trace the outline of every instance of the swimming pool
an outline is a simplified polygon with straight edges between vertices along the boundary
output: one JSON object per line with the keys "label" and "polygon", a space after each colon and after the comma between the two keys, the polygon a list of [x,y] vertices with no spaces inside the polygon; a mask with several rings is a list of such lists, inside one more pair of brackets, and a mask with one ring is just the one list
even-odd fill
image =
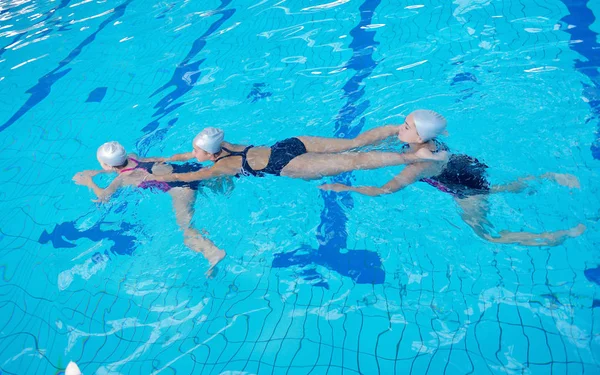
{"label": "swimming pool", "polygon": [[[370,0],[323,2],[257,1],[168,2],[63,0],[50,2],[14,1],[1,4],[0,97],[0,143],[1,147],[0,222],[0,374],[61,373],[71,359],[87,374],[402,373],[573,373],[600,373],[598,219],[599,112],[598,41],[600,4],[593,0],[408,2]],[[552,249],[488,244],[461,221],[452,199],[421,183],[396,194],[379,198],[323,193],[316,188],[322,181],[307,182],[282,178],[238,179],[227,194],[205,193],[197,203],[195,221],[228,254],[213,279],[205,279],[206,262],[184,246],[167,195],[128,189],[104,206],[91,202],[91,193],[71,182],[74,172],[97,167],[94,150],[105,141],[116,140],[143,156],[188,152],[191,138],[205,126],[220,126],[234,142],[268,144],[294,135],[347,136],[401,119],[409,112],[420,107],[436,109],[449,118],[449,146],[484,160],[495,183],[550,170],[579,176],[581,189],[572,191],[552,183],[536,183],[522,195],[494,195],[491,220],[498,229],[540,231],[562,229],[584,222],[587,232]],[[337,179],[357,184],[387,181],[399,168],[345,174]]]}

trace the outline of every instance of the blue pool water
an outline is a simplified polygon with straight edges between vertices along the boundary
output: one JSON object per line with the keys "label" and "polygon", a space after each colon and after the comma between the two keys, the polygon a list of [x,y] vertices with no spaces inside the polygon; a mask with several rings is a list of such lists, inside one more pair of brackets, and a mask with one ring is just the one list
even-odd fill
{"label": "blue pool water", "polygon": [[[595,0],[473,0],[400,2],[380,0],[296,1],[112,1],[34,1],[0,2],[0,374],[61,374],[71,359],[87,374],[443,374],[583,374],[600,374],[600,259],[599,255],[600,75],[600,3]],[[582,189],[571,189],[549,182],[537,182],[521,194],[492,196],[490,219],[498,230],[543,232],[586,224],[587,232],[554,248],[497,245],[482,240],[462,221],[453,199],[422,183],[382,198],[320,192],[316,186],[331,180],[355,185],[384,183],[402,168],[354,172],[329,179],[308,182],[283,178],[240,178],[228,193],[201,192],[193,222],[229,254],[212,280],[204,277],[207,261],[184,246],[169,195],[133,189],[122,190],[108,204],[97,205],[87,188],[74,185],[70,178],[80,170],[96,168],[95,149],[108,140],[118,140],[130,151],[147,156],[188,152],[194,135],[207,125],[223,128],[232,143],[265,145],[296,135],[352,137],[365,130],[398,121],[417,108],[434,108],[449,120],[449,147],[487,162],[491,181],[497,184],[550,171],[577,175]]]}

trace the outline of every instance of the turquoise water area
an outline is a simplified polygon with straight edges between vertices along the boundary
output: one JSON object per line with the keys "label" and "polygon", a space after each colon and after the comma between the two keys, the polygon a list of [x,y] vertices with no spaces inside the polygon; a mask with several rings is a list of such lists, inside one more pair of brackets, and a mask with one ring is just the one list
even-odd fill
{"label": "turquoise water area", "polygon": [[[596,0],[457,0],[453,2],[365,0],[309,1],[76,1],[1,1],[0,5],[0,374],[61,374],[71,359],[87,374],[497,374],[600,374],[600,268],[598,224],[600,209],[598,180],[600,92],[599,61],[600,3]],[[588,231],[553,248],[492,244],[481,239],[463,222],[452,198],[421,182],[392,195],[377,198],[322,192],[316,187],[325,182],[344,181],[355,185],[384,183],[402,168],[394,167],[309,182],[276,177],[236,179],[233,189],[224,193],[201,190],[193,223],[228,254],[212,279],[206,279],[207,261],[184,246],[169,195],[140,189],[123,189],[107,204],[93,203],[91,191],[70,181],[75,172],[99,167],[95,155],[98,145],[114,139],[143,157],[190,151],[192,137],[207,125],[223,128],[232,143],[263,145],[297,135],[349,137],[381,125],[401,122],[409,112],[428,107],[446,115],[450,135],[443,140],[456,152],[467,153],[489,164],[489,180],[496,184],[547,172],[571,173],[580,179],[581,189],[572,189],[547,181],[532,183],[524,193],[491,195],[490,220],[498,230],[542,232],[570,228],[582,222]]]}

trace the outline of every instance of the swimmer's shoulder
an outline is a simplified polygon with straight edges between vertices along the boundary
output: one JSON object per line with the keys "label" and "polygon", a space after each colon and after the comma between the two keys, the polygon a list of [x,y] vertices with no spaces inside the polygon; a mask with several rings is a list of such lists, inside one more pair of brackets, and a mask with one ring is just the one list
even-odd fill
{"label": "swimmer's shoulder", "polygon": [[[248,146],[248,145],[237,144],[233,144],[224,141],[221,146],[224,147],[230,150],[231,151],[237,152],[241,152],[245,150]],[[261,150],[266,149],[270,149],[270,147],[257,145],[252,145],[252,147],[249,151]]]}
{"label": "swimmer's shoulder", "polygon": [[428,140],[427,145],[428,149],[433,153],[445,151],[449,153],[450,153],[450,149],[449,148],[446,144],[436,139],[433,139],[429,141]]}
{"label": "swimmer's shoulder", "polygon": [[223,141],[221,146],[231,151],[239,152],[244,150],[247,146],[243,145],[228,143],[230,142]]}

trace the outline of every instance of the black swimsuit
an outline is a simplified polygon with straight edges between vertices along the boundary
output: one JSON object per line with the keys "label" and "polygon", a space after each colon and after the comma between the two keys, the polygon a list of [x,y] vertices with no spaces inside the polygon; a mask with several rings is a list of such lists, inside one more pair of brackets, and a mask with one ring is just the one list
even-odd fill
{"label": "black swimsuit", "polygon": [[[452,154],[444,168],[438,175],[419,180],[427,183],[441,191],[451,194],[455,197],[461,199],[475,195],[488,194],[490,189],[489,181],[487,181],[486,174],[487,165],[470,156],[462,154]],[[433,153],[444,151],[449,151],[448,147],[444,144],[434,139],[437,148]]]}
{"label": "black swimsuit", "polygon": [[260,177],[262,177],[266,174],[270,174],[279,176],[284,167],[288,165],[291,160],[300,155],[307,153],[305,145],[297,138],[291,138],[278,142],[272,146],[270,155],[267,166],[261,170],[254,170],[249,164],[247,160],[247,151],[255,146],[248,146],[242,151],[232,151],[224,147],[221,148],[229,154],[216,159],[215,163],[224,158],[235,156],[241,156],[242,160],[241,173],[246,176],[250,175]]}

